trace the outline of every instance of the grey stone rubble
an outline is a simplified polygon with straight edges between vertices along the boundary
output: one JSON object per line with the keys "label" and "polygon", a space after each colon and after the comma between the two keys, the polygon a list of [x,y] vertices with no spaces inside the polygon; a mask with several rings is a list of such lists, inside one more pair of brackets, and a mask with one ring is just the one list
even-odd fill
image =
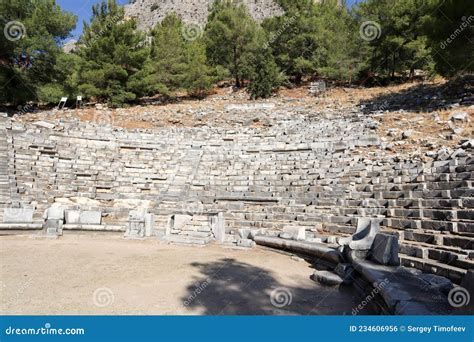
{"label": "grey stone rubble", "polygon": [[309,87],[309,91],[311,95],[315,96],[320,95],[325,93],[327,88],[326,84],[327,83],[323,81],[320,81],[316,82],[312,82]]}
{"label": "grey stone rubble", "polygon": [[[419,271],[400,266],[398,260],[398,241],[395,236],[387,234],[377,234],[372,240],[372,244],[367,246],[367,253],[361,257],[353,258],[354,254],[348,253],[346,249],[351,250],[349,244],[343,245],[344,253],[338,255],[336,248],[319,244],[304,242],[288,242],[283,238],[256,236],[255,241],[261,245],[314,256],[313,262],[318,268],[313,274],[311,278],[322,285],[331,286],[354,285],[365,298],[372,298],[366,302],[377,309],[379,313],[402,315],[409,315],[448,314],[454,312],[454,306],[450,305],[449,292],[454,286],[448,278],[423,273]],[[472,269],[463,277],[462,286],[471,290],[469,283],[472,279]],[[356,235],[346,241],[357,241]],[[359,245],[359,249],[352,252],[363,251]],[[360,229],[354,236],[365,230]],[[370,223],[362,225],[370,228]],[[322,264],[327,269],[320,269]]]}

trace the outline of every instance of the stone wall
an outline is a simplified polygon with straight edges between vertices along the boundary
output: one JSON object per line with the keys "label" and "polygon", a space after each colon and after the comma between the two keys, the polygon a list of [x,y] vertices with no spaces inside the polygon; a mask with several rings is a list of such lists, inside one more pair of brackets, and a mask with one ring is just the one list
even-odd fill
{"label": "stone wall", "polygon": [[[372,129],[370,118],[356,112],[344,117],[327,117],[316,120],[294,119],[265,128],[244,128],[236,130],[204,126],[199,128],[166,128],[141,132],[131,132],[106,126],[71,122],[57,122],[55,126],[6,122],[11,198],[0,203],[35,208],[35,219],[40,221],[44,211],[54,203],[82,210],[98,210],[102,212],[104,229],[125,231],[128,212],[137,208],[148,208],[155,218],[155,235],[163,235],[173,215],[195,216],[195,224],[209,227],[204,218],[223,213],[228,242],[232,242],[242,228],[279,232],[287,225],[305,227],[308,236],[329,243],[334,242],[334,236],[353,234],[358,217],[380,218],[385,231],[398,235],[401,243],[401,260],[403,264],[458,280],[474,265],[474,225],[473,176],[474,164],[472,143],[467,143],[449,159],[425,163],[403,160],[389,155],[381,147],[382,143]],[[0,172],[6,171],[4,163],[0,165]]]}

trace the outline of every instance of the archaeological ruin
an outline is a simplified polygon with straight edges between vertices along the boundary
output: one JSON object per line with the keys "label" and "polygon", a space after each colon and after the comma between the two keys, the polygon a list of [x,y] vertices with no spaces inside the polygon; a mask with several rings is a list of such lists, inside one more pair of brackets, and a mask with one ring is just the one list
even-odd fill
{"label": "archaeological ruin", "polygon": [[[368,115],[355,106],[341,114],[330,110],[315,113],[311,106],[297,107],[290,100],[275,104],[270,102],[229,105],[220,111],[234,121],[227,125],[215,121],[193,125],[172,125],[142,129],[126,129],[116,126],[107,108],[96,109],[98,120],[85,122],[69,116],[58,119],[56,110],[29,121],[0,116],[0,197],[2,234],[32,234],[46,238],[59,238],[80,232],[87,234],[108,232],[133,241],[152,240],[159,244],[202,246],[214,245],[247,250],[263,248],[301,257],[318,267],[307,276],[324,286],[350,286],[363,298],[375,291],[374,312],[385,314],[444,314],[461,312],[451,305],[453,289],[462,288],[472,292],[474,261],[473,140],[461,139],[455,149],[441,151],[429,158],[407,158],[402,154],[392,153],[388,142],[379,135],[377,114]],[[205,111],[189,110],[198,123],[206,115],[218,110],[210,103]]]}

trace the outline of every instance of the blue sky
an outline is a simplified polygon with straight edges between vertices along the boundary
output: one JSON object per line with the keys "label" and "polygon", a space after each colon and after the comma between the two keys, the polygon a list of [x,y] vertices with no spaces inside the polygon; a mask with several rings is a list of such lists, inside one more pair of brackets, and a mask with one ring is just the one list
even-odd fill
{"label": "blue sky", "polygon": [[[93,4],[101,2],[100,0],[56,0],[56,3],[60,5],[62,9],[71,12],[77,16],[78,18],[76,29],[72,33],[74,40],[78,38],[82,32],[82,26],[84,19],[87,23],[89,21],[92,14],[92,10],[91,9]],[[360,1],[361,0],[347,0],[347,4],[350,6]],[[116,0],[120,4],[127,4],[130,0]]]}
{"label": "blue sky", "polygon": [[[82,24],[84,20],[87,22],[89,21],[92,14],[92,5],[102,2],[99,0],[56,0],[56,3],[61,6],[62,9],[70,12],[74,14],[78,17],[76,28],[72,33],[72,34],[76,40],[82,32]],[[120,4],[126,4],[130,1],[126,0],[116,0]]]}

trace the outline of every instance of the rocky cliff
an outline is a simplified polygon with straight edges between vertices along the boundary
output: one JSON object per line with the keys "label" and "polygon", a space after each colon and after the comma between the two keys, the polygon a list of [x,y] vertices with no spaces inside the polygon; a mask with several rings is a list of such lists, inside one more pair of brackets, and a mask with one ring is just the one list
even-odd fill
{"label": "rocky cliff", "polygon": [[[165,18],[167,14],[174,12],[186,23],[191,24],[197,24],[202,25],[206,23],[210,6],[214,0],[183,0],[179,1],[173,0],[137,0],[133,3],[125,6],[126,16],[132,18],[138,19],[138,27],[142,30],[148,30]],[[282,8],[273,0],[238,0],[243,2],[248,8],[252,16],[255,20],[260,21],[268,17],[283,14]]]}

